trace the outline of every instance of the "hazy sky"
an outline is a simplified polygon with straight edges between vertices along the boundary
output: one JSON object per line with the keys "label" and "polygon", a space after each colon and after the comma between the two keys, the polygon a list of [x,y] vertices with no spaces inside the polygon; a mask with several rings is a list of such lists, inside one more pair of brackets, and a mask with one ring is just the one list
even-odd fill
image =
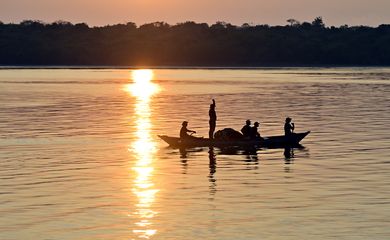
{"label": "hazy sky", "polygon": [[287,19],[292,18],[302,21],[311,21],[317,16],[322,16],[326,24],[338,26],[343,24],[354,25],[367,25],[376,26],[382,23],[390,23],[390,0],[0,0],[0,21],[7,23],[12,22],[17,23],[24,19],[40,20],[51,22],[58,20],[64,20],[72,22],[85,22],[92,26],[130,22],[134,22],[138,25],[158,21],[163,21],[173,24],[186,21],[191,21],[213,23],[217,21],[223,21],[239,25],[243,23],[278,25],[277,24],[285,25]]}

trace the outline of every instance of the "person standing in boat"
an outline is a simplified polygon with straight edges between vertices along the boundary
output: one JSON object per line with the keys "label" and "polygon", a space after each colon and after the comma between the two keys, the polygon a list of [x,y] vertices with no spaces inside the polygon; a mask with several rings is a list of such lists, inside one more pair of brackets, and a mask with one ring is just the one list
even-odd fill
{"label": "person standing in boat", "polygon": [[192,133],[196,133],[196,131],[191,130],[187,129],[188,123],[187,121],[183,121],[181,130],[180,131],[180,138],[183,139],[193,137],[189,135],[188,136],[188,132]]}
{"label": "person standing in boat", "polygon": [[216,126],[217,117],[215,109],[216,106],[215,101],[216,100],[212,99],[212,104],[210,104],[209,115],[209,138],[212,139],[213,139],[214,135],[214,133]]}
{"label": "person standing in boat", "polygon": [[287,117],[285,121],[284,129],[285,135],[286,136],[291,136],[293,133],[295,127],[294,123],[290,122],[293,120],[289,117]]}
{"label": "person standing in boat", "polygon": [[242,133],[244,138],[250,138],[251,132],[252,130],[250,129],[252,129],[250,125],[251,125],[251,121],[249,119],[247,120],[246,121],[246,125],[243,126],[241,130]]}

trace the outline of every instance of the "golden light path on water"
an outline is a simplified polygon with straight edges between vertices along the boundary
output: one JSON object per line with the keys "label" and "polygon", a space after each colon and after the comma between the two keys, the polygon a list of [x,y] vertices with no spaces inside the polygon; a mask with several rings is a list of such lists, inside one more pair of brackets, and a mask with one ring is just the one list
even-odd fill
{"label": "golden light path on water", "polygon": [[153,173],[154,169],[153,164],[153,160],[156,147],[151,137],[151,117],[150,102],[152,95],[159,91],[159,86],[151,82],[153,77],[153,71],[151,70],[141,69],[143,70],[132,70],[132,76],[133,84],[127,85],[126,90],[136,98],[135,112],[136,130],[136,140],[130,147],[129,151],[134,152],[137,160],[132,169],[135,174],[132,191],[138,199],[133,215],[137,217],[138,221],[134,224],[136,225],[133,231],[139,238],[149,239],[151,237],[156,234],[157,230],[153,228],[152,220],[158,213],[152,209],[152,204],[154,203],[156,194],[159,190],[155,188],[153,181]]}

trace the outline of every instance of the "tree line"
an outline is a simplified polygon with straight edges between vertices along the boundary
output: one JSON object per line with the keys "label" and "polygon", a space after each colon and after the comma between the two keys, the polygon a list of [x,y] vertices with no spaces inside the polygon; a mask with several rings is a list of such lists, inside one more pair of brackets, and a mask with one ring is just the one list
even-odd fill
{"label": "tree line", "polygon": [[162,22],[156,22],[137,26],[133,23],[111,25],[99,27],[90,27],[84,23],[73,24],[69,22],[61,21],[50,23],[29,20],[23,21],[18,24],[0,22],[0,65],[105,65],[128,66],[246,66],[322,66],[332,65],[345,66],[350,65],[367,66],[390,65],[390,25],[381,24],[377,27],[359,26],[326,26],[320,16],[310,22],[301,22],[289,18],[285,26],[254,25],[248,24],[237,26],[223,22],[218,22],[210,25],[205,23],[185,22],[172,25]]}

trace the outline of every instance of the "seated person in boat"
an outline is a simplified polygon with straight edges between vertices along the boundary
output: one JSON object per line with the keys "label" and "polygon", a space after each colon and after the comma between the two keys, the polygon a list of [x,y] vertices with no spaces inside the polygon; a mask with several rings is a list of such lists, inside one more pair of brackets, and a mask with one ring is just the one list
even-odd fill
{"label": "seated person in boat", "polygon": [[261,138],[259,131],[258,133],[259,122],[255,122],[253,127],[251,127],[250,135],[250,139],[262,139],[262,136]]}
{"label": "seated person in boat", "polygon": [[293,133],[295,127],[294,123],[290,122],[293,120],[289,117],[287,117],[285,121],[284,129],[285,135],[286,136],[291,136]]}
{"label": "seated person in boat", "polygon": [[246,121],[246,125],[243,126],[241,130],[242,133],[244,138],[250,138],[252,129],[253,128],[249,125],[251,125],[251,121],[249,119],[247,120]]}
{"label": "seated person in boat", "polygon": [[191,138],[193,137],[189,135],[188,132],[192,133],[196,133],[196,131],[191,130],[187,129],[188,123],[187,121],[183,121],[181,130],[180,131],[180,138],[182,139],[187,138]]}

